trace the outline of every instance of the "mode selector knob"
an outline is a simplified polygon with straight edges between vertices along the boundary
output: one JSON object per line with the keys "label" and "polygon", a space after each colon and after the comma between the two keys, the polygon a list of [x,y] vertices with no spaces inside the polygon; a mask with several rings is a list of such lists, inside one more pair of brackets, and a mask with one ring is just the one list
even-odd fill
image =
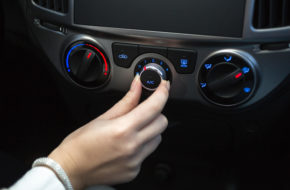
{"label": "mode selector knob", "polygon": [[201,66],[199,73],[198,79],[201,92],[208,101],[217,105],[222,106],[236,106],[244,103],[252,97],[254,93],[257,86],[258,81],[257,64],[254,58],[249,54],[245,52],[237,50],[222,50],[211,55]]}
{"label": "mode selector knob", "polygon": [[150,63],[146,65],[145,65],[142,70],[140,74],[140,77],[143,88],[148,89],[146,90],[152,91],[156,90],[162,80],[167,80],[166,72],[163,68],[163,67],[155,63]]}
{"label": "mode selector knob", "polygon": [[237,66],[233,64],[229,63],[221,63],[216,65],[209,71],[207,78],[208,88],[213,94],[214,94],[219,97],[224,98],[232,98],[238,95],[243,87],[244,80],[244,74],[241,69]]}

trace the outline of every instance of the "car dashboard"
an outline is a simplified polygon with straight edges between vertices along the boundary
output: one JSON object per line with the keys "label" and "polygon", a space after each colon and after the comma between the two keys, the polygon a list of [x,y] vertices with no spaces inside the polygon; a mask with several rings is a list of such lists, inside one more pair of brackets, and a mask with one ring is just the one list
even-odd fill
{"label": "car dashboard", "polygon": [[[29,8],[30,19],[34,36],[53,65],[62,76],[72,84],[85,90],[97,92],[119,91],[123,92],[127,91],[133,78],[137,73],[141,74],[148,64],[159,65],[166,76],[163,77],[171,82],[170,98],[174,100],[194,102],[210,108],[219,109],[237,109],[249,107],[261,101],[289,77],[289,66],[288,62],[289,54],[289,5],[283,6],[282,2],[273,2],[273,8],[269,9],[264,1],[246,1],[242,0],[235,2],[227,0],[211,1],[187,1],[177,2],[153,1],[137,2],[128,0],[123,2],[107,1],[103,2],[83,1],[38,1],[26,1]],[[154,89],[154,83],[158,83],[157,79],[149,74],[143,81],[145,87]]]}
{"label": "car dashboard", "polygon": [[[98,116],[119,100],[129,89],[134,76],[140,75],[143,88],[143,99],[147,98],[158,86],[162,79],[169,80],[171,85],[169,101],[164,111],[169,120],[169,127],[163,135],[163,141],[159,149],[145,161],[139,177],[131,183],[120,185],[116,189],[267,189],[287,189],[290,168],[287,163],[289,138],[288,120],[290,100],[290,0],[199,0],[195,1],[183,0],[153,0],[139,1],[129,0],[117,1],[109,0],[103,1],[81,0],[17,0],[26,25],[29,38],[36,48],[31,54],[40,54],[51,74],[62,102],[69,111],[70,117],[67,121],[75,127],[67,127],[64,132],[57,132],[61,127],[56,129],[55,139],[62,138],[66,133]],[[36,63],[33,67],[41,67],[42,63]],[[2,6],[7,8],[10,3],[5,2]]]}

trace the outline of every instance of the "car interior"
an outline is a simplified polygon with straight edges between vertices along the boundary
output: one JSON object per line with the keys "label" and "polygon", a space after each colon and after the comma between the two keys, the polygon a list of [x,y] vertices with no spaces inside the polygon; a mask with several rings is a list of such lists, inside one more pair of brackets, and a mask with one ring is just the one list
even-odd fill
{"label": "car interior", "polygon": [[116,1],[112,0],[0,0],[0,7],[1,76],[0,111],[1,115],[0,150],[0,187],[9,187],[29,170],[33,161],[37,158],[48,155],[67,135],[106,111],[122,98],[129,89],[135,75],[139,73],[143,88],[142,101],[151,95],[159,85],[162,79],[170,81],[171,85],[169,100],[163,112],[169,120],[168,128],[162,135],[162,142],[157,150],[146,159],[137,178],[131,182],[114,186],[118,190],[193,190],[282,190],[290,189],[290,133],[289,129],[290,103],[290,0],[145,0],[141,1],[131,0]]}

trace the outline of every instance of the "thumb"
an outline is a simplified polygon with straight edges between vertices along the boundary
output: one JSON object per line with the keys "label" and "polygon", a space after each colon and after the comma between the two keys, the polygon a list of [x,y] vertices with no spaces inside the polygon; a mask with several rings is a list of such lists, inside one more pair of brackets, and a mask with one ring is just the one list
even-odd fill
{"label": "thumb", "polygon": [[104,120],[108,120],[116,118],[121,116],[129,112],[137,106],[139,102],[141,96],[142,90],[142,86],[140,80],[140,76],[138,75],[136,75],[131,85],[130,91],[117,103],[110,109],[99,117],[98,119]]}

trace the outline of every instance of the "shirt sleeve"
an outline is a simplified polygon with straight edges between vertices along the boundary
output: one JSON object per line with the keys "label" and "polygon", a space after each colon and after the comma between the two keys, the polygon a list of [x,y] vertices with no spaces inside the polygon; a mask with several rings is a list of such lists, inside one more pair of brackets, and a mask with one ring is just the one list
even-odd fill
{"label": "shirt sleeve", "polygon": [[34,167],[29,171],[18,181],[11,187],[10,186],[9,190],[21,190],[25,189],[34,190],[65,190],[64,186],[57,177],[53,171],[46,167]]}

